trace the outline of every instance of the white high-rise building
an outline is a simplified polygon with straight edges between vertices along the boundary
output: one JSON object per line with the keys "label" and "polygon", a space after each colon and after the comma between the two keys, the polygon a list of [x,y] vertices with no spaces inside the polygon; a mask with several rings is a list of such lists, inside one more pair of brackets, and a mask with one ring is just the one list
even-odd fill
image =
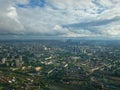
{"label": "white high-rise building", "polygon": [[2,58],[2,64],[5,64],[7,59],[6,58]]}

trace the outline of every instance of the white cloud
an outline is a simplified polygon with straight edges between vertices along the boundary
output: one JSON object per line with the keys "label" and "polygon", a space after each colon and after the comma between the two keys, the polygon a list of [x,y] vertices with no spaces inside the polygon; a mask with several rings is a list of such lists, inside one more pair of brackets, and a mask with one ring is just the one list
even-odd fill
{"label": "white cloud", "polygon": [[18,17],[16,10],[16,8],[12,6],[12,2],[11,2],[7,0],[3,0],[1,1],[0,2],[0,7],[1,5],[0,12],[0,32],[1,36],[3,34],[20,34],[24,33],[20,31],[24,29],[24,26],[19,22]]}
{"label": "white cloud", "polygon": [[81,0],[47,0],[46,2],[50,3],[51,4],[55,7],[59,9],[83,9],[89,7],[91,3],[91,0],[85,0],[87,1]]}
{"label": "white cloud", "polygon": [[[17,6],[17,4],[20,4],[25,5],[29,3],[29,0],[5,0],[1,0],[0,3],[0,34],[25,34],[44,35],[54,35],[70,37],[76,37],[93,36],[95,35],[97,31],[96,32],[88,29],[91,29],[91,27],[87,27],[87,30],[82,28],[70,30],[69,28],[65,28],[61,26],[71,24],[77,23],[92,22],[93,22],[97,20],[111,19],[117,16],[120,16],[120,12],[119,7],[120,9],[120,4],[119,0],[48,0],[45,1],[46,3],[45,7],[39,7],[37,6],[33,8],[34,7],[29,7],[25,8]],[[97,26],[93,28],[97,30],[98,30],[100,35],[108,36],[116,36],[120,35],[119,31],[120,29],[120,27],[116,25],[116,22],[113,22],[107,25]],[[118,24],[120,21],[117,22],[117,23]]]}
{"label": "white cloud", "polygon": [[28,4],[29,2],[29,0],[14,0],[15,3],[22,4]]}

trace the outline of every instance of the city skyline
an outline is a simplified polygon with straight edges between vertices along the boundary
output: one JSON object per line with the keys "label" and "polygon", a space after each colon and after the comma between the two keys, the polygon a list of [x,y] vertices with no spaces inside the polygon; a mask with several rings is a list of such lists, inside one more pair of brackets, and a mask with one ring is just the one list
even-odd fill
{"label": "city skyline", "polygon": [[120,39],[120,24],[119,26],[120,20],[120,12],[119,10],[120,4],[119,0],[69,0],[65,0],[67,1],[61,0],[12,0],[0,0],[0,39],[4,40],[5,39],[41,39],[45,38],[49,39],[60,38],[85,38],[90,39],[88,38],[95,39]]}

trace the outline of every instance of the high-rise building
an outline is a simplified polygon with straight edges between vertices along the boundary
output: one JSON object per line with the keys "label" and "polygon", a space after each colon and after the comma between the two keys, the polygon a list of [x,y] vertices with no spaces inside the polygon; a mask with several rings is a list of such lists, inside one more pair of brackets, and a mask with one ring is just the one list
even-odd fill
{"label": "high-rise building", "polygon": [[6,58],[2,58],[2,64],[5,64],[7,60]]}

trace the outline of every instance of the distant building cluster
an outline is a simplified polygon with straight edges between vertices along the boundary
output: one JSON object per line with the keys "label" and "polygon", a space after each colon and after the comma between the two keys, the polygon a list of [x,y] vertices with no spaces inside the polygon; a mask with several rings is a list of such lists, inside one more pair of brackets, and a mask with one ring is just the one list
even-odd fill
{"label": "distant building cluster", "polygon": [[6,57],[2,58],[0,62],[1,65],[9,67],[22,67],[22,66],[24,63],[23,59],[22,61],[22,56],[18,56],[16,57],[8,58]]}
{"label": "distant building cluster", "polygon": [[[38,89],[40,83],[38,78],[42,78],[46,80],[49,80],[56,83],[56,82],[60,82],[62,84],[78,85],[81,87],[83,84],[83,89],[80,90],[84,90],[84,85],[85,86],[93,88],[90,90],[118,90],[116,89],[110,89],[112,84],[115,88],[119,88],[113,84],[118,85],[112,81],[114,81],[118,82],[119,81],[120,71],[120,46],[119,48],[120,43],[115,44],[110,42],[105,43],[107,42],[100,41],[102,42],[90,41],[69,41],[71,40],[65,41],[46,41],[42,40],[44,41],[39,41],[33,42],[35,41],[21,42],[17,42],[11,43],[13,42],[5,43],[1,43],[0,46],[0,76],[2,76],[2,78],[0,78],[0,82],[3,82],[4,80],[10,84],[13,85],[13,83],[17,86],[22,87],[19,85],[23,85],[23,87],[21,90],[27,90],[23,88],[34,87],[38,87],[34,90],[41,90],[39,89]],[[11,79],[7,78],[10,77],[5,75],[9,73],[10,73],[10,75]],[[14,75],[16,82],[12,81],[14,80],[13,75]],[[4,70],[9,71],[5,73]],[[24,79],[28,77],[30,78],[28,79]],[[22,75],[24,77],[19,77]],[[107,82],[110,80],[112,82]],[[95,87],[100,87],[96,89]],[[48,88],[44,90],[49,90]],[[33,90],[35,89],[31,89],[29,90]]]}

